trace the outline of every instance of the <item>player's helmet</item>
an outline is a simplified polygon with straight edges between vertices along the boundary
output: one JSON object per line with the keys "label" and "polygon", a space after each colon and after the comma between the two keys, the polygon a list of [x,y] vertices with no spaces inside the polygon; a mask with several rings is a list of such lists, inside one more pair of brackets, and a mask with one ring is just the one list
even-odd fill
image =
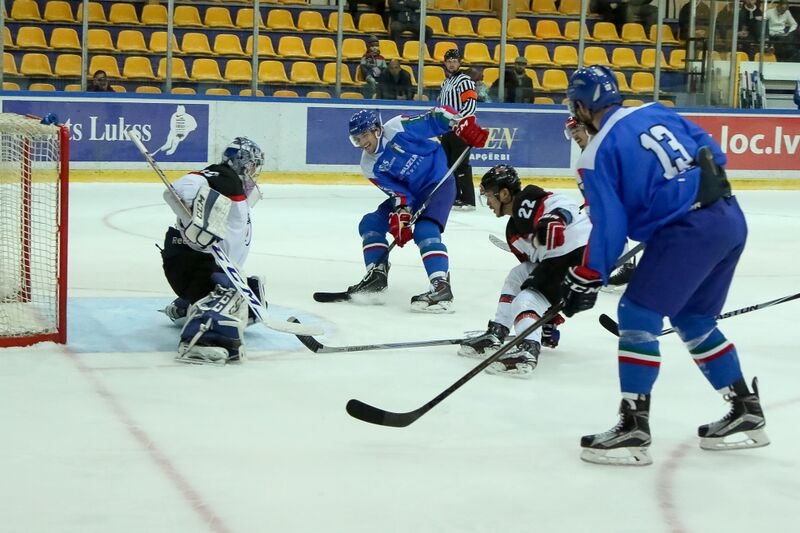
{"label": "player's helmet", "polygon": [[444,55],[444,60],[446,61],[450,59],[454,59],[461,60],[462,58],[460,51],[456,48],[454,48],[446,51]]}
{"label": "player's helmet", "polygon": [[349,122],[349,134],[351,142],[356,147],[360,146],[356,138],[359,135],[372,130],[380,131],[382,125],[380,115],[376,110],[372,110],[362,109],[353,114]]}
{"label": "player's helmet", "polygon": [[521,189],[521,184],[520,179],[515,168],[509,165],[495,165],[481,178],[480,189],[482,195],[486,192],[497,192],[503,188],[509,189],[512,194],[517,194]]}
{"label": "player's helmet", "polygon": [[616,76],[610,68],[603,66],[596,65],[577,69],[570,78],[567,90],[571,115],[576,115],[575,103],[580,102],[590,111],[596,111],[611,105],[621,104],[622,100]]}
{"label": "player's helmet", "polygon": [[257,188],[256,179],[262,168],[264,161],[264,153],[258,145],[247,137],[236,137],[225,149],[222,155],[222,159],[221,164],[226,164],[236,172],[242,180],[246,194],[249,198],[252,191]]}

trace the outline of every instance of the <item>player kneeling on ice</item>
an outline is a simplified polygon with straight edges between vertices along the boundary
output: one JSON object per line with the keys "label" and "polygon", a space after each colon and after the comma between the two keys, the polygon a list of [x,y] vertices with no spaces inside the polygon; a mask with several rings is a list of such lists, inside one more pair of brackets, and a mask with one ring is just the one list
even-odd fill
{"label": "player kneeling on ice", "polygon": [[[176,359],[183,362],[223,364],[244,358],[243,331],[248,322],[248,305],[218,266],[209,249],[216,242],[236,265],[243,265],[247,257],[251,240],[250,208],[261,198],[256,180],[264,161],[264,154],[257,144],[244,137],[236,137],[223,152],[221,162],[183,176],[173,183],[174,190],[191,213],[191,219],[172,191],[165,191],[164,198],[178,217],[176,225],[167,230],[161,255],[166,278],[177,297],[164,311],[173,322],[183,325]],[[247,278],[247,283],[265,305],[264,292],[259,277]]]}
{"label": "player kneeling on ice", "polygon": [[376,210],[364,216],[359,225],[359,232],[362,238],[364,260],[368,273],[361,282],[350,287],[347,292],[350,296],[379,293],[388,287],[388,251],[387,233],[391,233],[398,246],[403,246],[413,239],[419,249],[430,285],[429,291],[411,298],[411,311],[438,313],[451,311],[453,296],[450,284],[448,252],[442,237],[455,196],[455,181],[452,174],[448,175],[447,158],[440,144],[430,139],[452,130],[465,142],[472,147],[483,147],[489,133],[478,126],[473,115],[464,119],[449,107],[437,107],[424,114],[416,116],[397,116],[382,124],[378,111],[362,110],[355,113],[349,121],[349,134],[353,145],[362,148],[361,169],[365,177],[389,196]]}
{"label": "player kneeling on ice", "polygon": [[[565,195],[548,192],[535,185],[529,185],[522,189],[520,179],[515,169],[507,165],[497,165],[489,170],[481,180],[480,189],[481,197],[498,218],[510,216],[506,228],[506,238],[511,250],[521,263],[510,270],[502,288],[494,320],[490,321],[486,333],[463,342],[458,351],[459,355],[487,357],[499,350],[513,324],[516,331],[523,331],[535,322],[555,303],[560,302],[560,285],[569,267],[580,264],[591,227],[589,220],[578,204]],[[529,377],[537,365],[541,345],[553,348],[557,346],[560,334],[556,327],[564,320],[558,315],[554,320],[532,333],[517,346],[487,368],[488,373],[504,374],[516,377]]]}

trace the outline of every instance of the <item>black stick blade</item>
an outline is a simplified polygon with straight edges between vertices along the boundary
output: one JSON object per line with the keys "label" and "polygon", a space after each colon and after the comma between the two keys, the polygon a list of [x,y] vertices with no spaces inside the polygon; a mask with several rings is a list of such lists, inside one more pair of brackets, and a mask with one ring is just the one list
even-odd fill
{"label": "black stick blade", "polygon": [[605,314],[601,314],[598,319],[602,327],[614,335],[619,337],[619,333],[618,324],[609,316]]}
{"label": "black stick blade", "polygon": [[[318,341],[312,336],[306,335],[295,335],[300,342],[310,350],[315,353],[319,352],[320,350],[324,349],[324,345]],[[287,319],[287,321],[300,324],[300,321],[296,317],[292,316]]]}
{"label": "black stick blade", "polygon": [[324,303],[328,303],[348,301],[351,299],[350,295],[345,291],[341,292],[315,292],[313,295],[313,299],[318,302]]}
{"label": "black stick blade", "polygon": [[392,427],[406,427],[412,423],[424,413],[419,410],[403,413],[396,413],[383,410],[370,405],[355,399],[350,399],[346,406],[346,410],[349,415],[359,420],[376,425]]}

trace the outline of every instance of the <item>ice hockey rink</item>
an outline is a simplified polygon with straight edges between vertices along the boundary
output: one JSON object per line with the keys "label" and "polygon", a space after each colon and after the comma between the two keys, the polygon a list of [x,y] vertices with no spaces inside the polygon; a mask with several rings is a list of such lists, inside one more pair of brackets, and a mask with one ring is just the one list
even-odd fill
{"label": "ice hockey rink", "polygon": [[[221,367],[183,365],[172,360],[179,332],[158,310],[172,300],[156,248],[173,216],[161,199],[163,185],[80,183],[70,186],[69,341],[65,347],[49,344],[0,350],[0,530],[11,533],[233,533],[652,532],[793,532],[800,495],[800,418],[798,300],[720,321],[721,328],[737,345],[746,377],[758,376],[772,445],[756,450],[713,452],[699,450],[696,427],[726,415],[729,406],[711,389],[674,334],[662,338],[663,365],[652,399],[652,467],[602,467],[580,461],[579,436],[612,428],[619,402],[615,338],[597,324],[600,313],[613,314],[620,294],[602,292],[596,308],[576,316],[562,326],[561,346],[544,352],[531,380],[480,374],[416,422],[402,429],[373,426],[349,417],[344,407],[351,397],[391,411],[409,411],[425,404],[480,362],[456,356],[456,346],[314,355],[292,336],[255,326],[245,332],[250,356],[244,364]],[[254,210],[254,243],[245,271],[265,276],[271,316],[283,319],[293,315],[326,328],[322,342],[334,346],[454,338],[484,328],[494,312],[499,287],[515,259],[489,242],[488,234],[502,235],[507,219],[497,219],[486,209],[452,214],[445,236],[450,254],[456,313],[446,315],[411,314],[408,298],[427,289],[427,280],[414,244],[392,251],[387,303],[381,306],[315,303],[312,292],[344,289],[363,277],[357,221],[384,197],[371,186],[263,185],[265,198]],[[738,191],[750,225],[749,241],[724,310],[728,311],[793,294],[800,288],[797,244],[800,233],[800,191]]]}

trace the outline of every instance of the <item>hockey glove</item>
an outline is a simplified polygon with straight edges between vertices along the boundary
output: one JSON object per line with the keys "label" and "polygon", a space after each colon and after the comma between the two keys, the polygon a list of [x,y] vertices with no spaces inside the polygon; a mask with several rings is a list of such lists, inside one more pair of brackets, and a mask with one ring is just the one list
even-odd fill
{"label": "hockey glove", "polygon": [[389,220],[390,232],[394,238],[398,246],[402,247],[413,238],[413,231],[410,225],[411,215],[406,206],[401,206],[389,215]]}
{"label": "hockey glove", "polygon": [[215,190],[203,185],[194,200],[192,210],[192,216],[188,224],[181,228],[184,238],[190,247],[202,251],[225,238],[227,230],[227,218],[232,205],[232,201]]}
{"label": "hockey glove", "polygon": [[463,119],[454,127],[455,134],[469,146],[479,148],[484,146],[488,138],[489,132],[478,125],[474,116],[470,116]]}
{"label": "hockey glove", "polygon": [[599,273],[584,266],[577,266],[569,269],[561,285],[562,302],[563,306],[562,311],[568,318],[579,312],[591,309],[595,305],[599,291],[602,285],[602,281]]}
{"label": "hockey glove", "polygon": [[541,216],[535,228],[535,237],[540,246],[544,246],[549,250],[556,248],[563,245],[565,241],[565,235],[566,225],[564,220],[559,215],[552,213]]}

